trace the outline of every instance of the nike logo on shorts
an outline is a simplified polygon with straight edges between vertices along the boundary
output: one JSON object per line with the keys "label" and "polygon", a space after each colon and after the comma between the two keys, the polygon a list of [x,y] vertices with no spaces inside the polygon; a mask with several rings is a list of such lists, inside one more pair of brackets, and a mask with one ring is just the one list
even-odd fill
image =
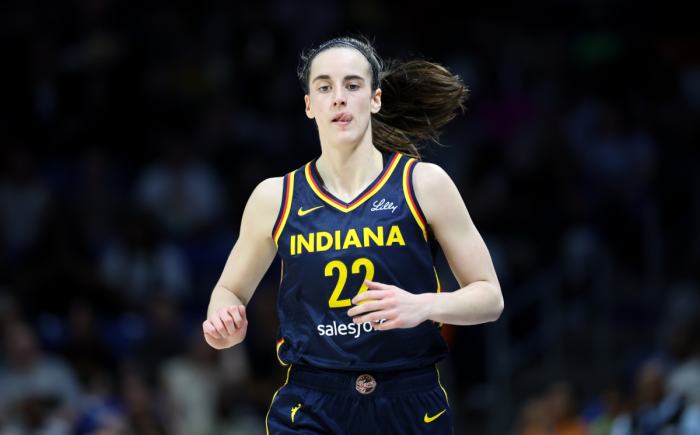
{"label": "nike logo on shorts", "polygon": [[424,417],[424,422],[426,423],[430,423],[439,417],[444,413],[445,413],[447,409],[445,409],[433,416],[428,416],[427,411]]}

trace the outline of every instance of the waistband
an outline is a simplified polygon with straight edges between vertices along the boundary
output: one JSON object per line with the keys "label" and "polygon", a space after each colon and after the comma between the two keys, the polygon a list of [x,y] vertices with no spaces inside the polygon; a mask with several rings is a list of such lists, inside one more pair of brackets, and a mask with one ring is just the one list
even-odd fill
{"label": "waistband", "polygon": [[436,365],[429,366],[417,369],[383,372],[330,370],[307,366],[293,365],[290,370],[288,383],[327,392],[372,395],[386,393],[406,393],[430,390],[440,385]]}

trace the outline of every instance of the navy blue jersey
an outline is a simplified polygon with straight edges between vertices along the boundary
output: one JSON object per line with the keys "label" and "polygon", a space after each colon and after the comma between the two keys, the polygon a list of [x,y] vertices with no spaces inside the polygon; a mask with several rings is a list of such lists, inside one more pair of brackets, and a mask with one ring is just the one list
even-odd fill
{"label": "navy blue jersey", "polygon": [[446,356],[448,349],[440,333],[440,324],[428,320],[413,328],[374,331],[370,323],[354,324],[346,312],[352,307],[351,298],[367,290],[364,279],[397,286],[412,293],[440,292],[440,284],[434,267],[430,234],[423,214],[416,200],[411,180],[416,160],[400,153],[394,153],[386,156],[383,170],[375,180],[351,202],[347,203],[337,198],[325,189],[315,166],[316,159],[284,177],[283,201],[272,234],[282,260],[282,273],[277,306],[280,327],[277,339],[277,355],[282,365],[297,364],[333,369],[385,371],[421,367],[433,364]]}

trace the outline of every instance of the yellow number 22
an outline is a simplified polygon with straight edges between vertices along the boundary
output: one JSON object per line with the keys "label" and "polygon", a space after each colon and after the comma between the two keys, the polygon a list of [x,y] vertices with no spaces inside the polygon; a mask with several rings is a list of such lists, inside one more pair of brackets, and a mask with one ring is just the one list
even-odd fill
{"label": "yellow number 22", "polygon": [[[332,277],[336,268],[338,271],[338,279],[332,294],[329,300],[329,308],[339,308],[351,306],[351,299],[339,299],[347,280],[348,270],[346,264],[338,260],[333,260],[326,264],[324,273],[326,277]],[[351,273],[356,274],[360,273],[360,268],[365,267],[365,280],[372,280],[374,275],[374,265],[368,258],[358,258],[351,264]],[[368,286],[363,282],[357,294],[358,295],[366,291]]]}

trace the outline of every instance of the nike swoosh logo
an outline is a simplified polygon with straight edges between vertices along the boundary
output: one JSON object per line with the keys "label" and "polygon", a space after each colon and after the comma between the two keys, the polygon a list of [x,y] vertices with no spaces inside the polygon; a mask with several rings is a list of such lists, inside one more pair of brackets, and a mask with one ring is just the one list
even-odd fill
{"label": "nike swoosh logo", "polygon": [[320,206],[319,206],[305,210],[304,209],[303,211],[301,206],[298,210],[298,216],[303,216],[311,212],[320,208],[325,207],[322,205]]}
{"label": "nike swoosh logo", "polygon": [[443,410],[437,414],[431,417],[429,417],[427,413],[425,414],[424,418],[424,422],[426,423],[430,423],[439,417],[444,413],[445,413],[447,409],[445,409]]}

